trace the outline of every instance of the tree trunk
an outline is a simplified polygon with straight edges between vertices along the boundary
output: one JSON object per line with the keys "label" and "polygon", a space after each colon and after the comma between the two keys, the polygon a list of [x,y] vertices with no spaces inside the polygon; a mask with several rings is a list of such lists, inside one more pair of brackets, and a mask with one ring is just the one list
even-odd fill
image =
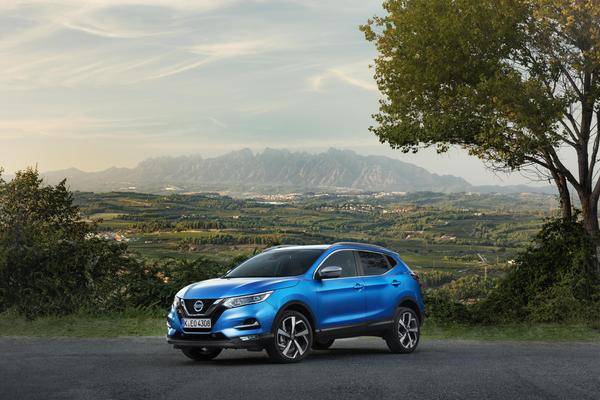
{"label": "tree trunk", "polygon": [[563,175],[553,171],[552,172],[553,177],[559,192],[559,198],[561,210],[561,218],[565,221],[570,221],[572,217],[572,207],[569,190],[566,179]]}
{"label": "tree trunk", "polygon": [[600,245],[600,227],[598,221],[598,199],[590,193],[579,193],[582,211],[582,216],[584,227],[596,245]]}

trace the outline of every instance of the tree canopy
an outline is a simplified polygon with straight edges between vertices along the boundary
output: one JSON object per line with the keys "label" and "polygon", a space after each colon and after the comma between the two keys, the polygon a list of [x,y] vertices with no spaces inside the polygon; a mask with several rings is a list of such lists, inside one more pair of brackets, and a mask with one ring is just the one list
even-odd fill
{"label": "tree canopy", "polygon": [[[514,170],[533,168],[543,177],[553,180],[560,193],[563,216],[566,220],[571,217],[570,187],[575,190],[580,199],[585,228],[593,237],[599,237],[597,210],[600,186],[596,171],[600,137],[598,133],[600,82],[600,2],[581,0],[388,0],[383,3],[387,15],[372,18],[362,28],[367,39],[376,44],[378,55],[375,61],[375,78],[383,96],[372,130],[381,141],[406,152],[433,145],[442,153],[452,145],[460,146],[499,169]],[[576,155],[577,167],[572,168],[564,156],[570,150]]]}

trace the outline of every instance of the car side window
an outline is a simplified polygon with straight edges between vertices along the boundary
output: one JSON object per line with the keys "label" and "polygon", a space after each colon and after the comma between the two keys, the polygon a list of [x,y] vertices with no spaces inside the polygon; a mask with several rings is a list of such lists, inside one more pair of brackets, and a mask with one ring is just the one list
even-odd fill
{"label": "car side window", "polygon": [[337,266],[342,268],[342,273],[341,277],[352,277],[357,275],[357,268],[356,261],[354,255],[352,251],[339,251],[334,253],[325,260],[321,267],[322,268],[329,266]]}
{"label": "car side window", "polygon": [[359,251],[358,253],[364,275],[370,276],[383,274],[389,270],[389,266],[388,263],[382,254],[376,253],[375,252]]}
{"label": "car side window", "polygon": [[397,265],[397,261],[392,257],[388,255],[386,255],[386,260],[387,258],[390,268],[390,269],[395,267]]}

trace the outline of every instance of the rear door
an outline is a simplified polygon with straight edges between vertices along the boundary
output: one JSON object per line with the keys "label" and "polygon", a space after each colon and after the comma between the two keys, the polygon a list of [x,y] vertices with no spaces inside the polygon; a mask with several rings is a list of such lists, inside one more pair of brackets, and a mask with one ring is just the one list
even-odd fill
{"label": "rear door", "polygon": [[385,255],[377,252],[367,251],[357,251],[358,260],[360,264],[360,272],[363,276],[365,299],[365,308],[366,320],[371,321],[385,320],[393,318],[394,313],[397,301],[401,292],[401,283],[397,275],[393,275],[386,273],[393,267],[388,260]]}
{"label": "rear door", "polygon": [[325,329],[350,325],[358,324],[364,319],[365,309],[365,302],[363,278],[358,276],[358,268],[354,254],[352,250],[341,250],[333,253],[322,263],[319,269],[329,266],[337,266],[342,268],[342,274],[341,278],[325,279],[316,282],[317,287],[318,311],[321,329]]}

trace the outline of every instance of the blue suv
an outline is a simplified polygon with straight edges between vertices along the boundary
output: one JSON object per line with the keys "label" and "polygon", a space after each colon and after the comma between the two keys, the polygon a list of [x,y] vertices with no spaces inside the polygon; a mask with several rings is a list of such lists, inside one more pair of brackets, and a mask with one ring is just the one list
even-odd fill
{"label": "blue suv", "polygon": [[167,341],[193,360],[211,360],[225,348],[236,348],[260,351],[265,349],[272,360],[284,363],[299,362],[307,356],[311,349],[321,350],[330,347],[335,339],[362,336],[383,337],[392,353],[410,353],[418,346],[424,308],[418,276],[410,270],[397,253],[382,247],[358,243],[337,243],[332,245],[300,246],[279,246],[268,249],[244,262],[221,277],[192,284],[178,291],[167,319]]}

